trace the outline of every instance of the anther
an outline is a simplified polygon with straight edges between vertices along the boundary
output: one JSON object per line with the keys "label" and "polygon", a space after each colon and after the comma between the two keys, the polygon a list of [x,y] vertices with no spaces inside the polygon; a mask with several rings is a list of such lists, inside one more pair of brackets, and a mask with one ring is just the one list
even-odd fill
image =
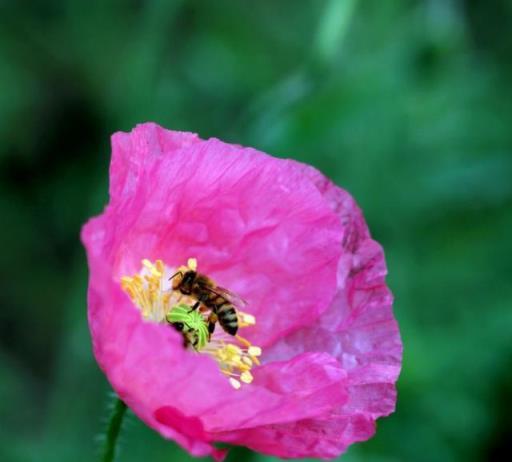
{"label": "anther", "polygon": [[253,377],[252,375],[249,371],[245,371],[241,374],[240,379],[241,381],[248,384],[252,382],[253,381]]}
{"label": "anther", "polygon": [[256,346],[252,346],[252,344],[248,349],[248,354],[252,356],[261,356],[262,352],[261,348]]}
{"label": "anther", "polygon": [[230,384],[234,387],[232,388],[239,389],[241,387],[241,383],[239,381],[232,377],[230,377],[229,380]]}
{"label": "anther", "polygon": [[187,262],[187,265],[189,269],[193,271],[197,271],[197,259],[193,258],[189,258]]}

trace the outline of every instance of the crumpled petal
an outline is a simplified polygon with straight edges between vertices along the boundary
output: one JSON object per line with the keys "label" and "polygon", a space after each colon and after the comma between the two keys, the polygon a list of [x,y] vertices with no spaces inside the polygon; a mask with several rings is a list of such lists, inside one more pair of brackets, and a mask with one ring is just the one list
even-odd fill
{"label": "crumpled petal", "polygon": [[[193,134],[168,131],[154,124],[142,124],[129,133],[114,134],[110,181],[110,202],[103,214],[87,223],[82,232],[90,269],[88,313],[95,357],[117,393],[143,421],[197,456],[211,455],[220,461],[226,454],[212,445],[216,441],[242,444],[259,451],[283,457],[335,457],[352,442],[368,438],[374,431],[374,419],[392,411],[395,399],[394,384],[400,368],[401,344],[391,310],[391,296],[383,280],[386,272],[381,248],[370,239],[363,217],[351,197],[311,168],[292,161],[276,159],[252,149],[233,146],[214,139],[203,141]],[[258,323],[246,337],[264,347],[263,364],[253,370],[254,382],[234,391],[211,358],[184,350],[180,335],[168,326],[144,322],[118,283],[123,275],[136,273],[143,258],[164,260],[169,266],[181,266],[190,257],[198,258],[199,270],[245,298]]]}
{"label": "crumpled petal", "polygon": [[[236,147],[217,140],[198,141],[194,135],[179,133],[177,141],[171,141],[176,135],[151,123],[136,127],[131,134],[118,134],[113,137],[112,192],[111,202],[107,211],[112,216],[123,217],[108,226],[115,226],[114,242],[109,243],[117,254],[116,270],[124,274],[135,271],[142,258],[162,258],[167,264],[178,266],[192,256],[198,259],[201,271],[243,296],[251,305],[251,313],[260,320],[251,340],[263,346],[301,326],[306,326],[327,307],[336,290],[336,266],[341,253],[341,223],[313,184],[289,163],[249,148]],[[280,316],[293,303],[295,316]],[[309,287],[320,286],[322,291],[311,291]]]}
{"label": "crumpled petal", "polygon": [[[330,307],[310,328],[298,330],[267,349],[267,354],[274,360],[309,351],[324,351],[337,358],[348,374],[349,401],[337,410],[338,416],[336,420],[338,427],[346,429],[338,433],[336,454],[343,452],[349,443],[369,439],[374,433],[374,422],[379,417],[388,415],[394,411],[396,399],[395,383],[400,373],[402,354],[402,345],[397,324],[392,312],[392,295],[385,283],[387,271],[382,249],[370,236],[361,212],[349,194],[329,181],[313,168],[296,163],[297,168],[305,172],[315,183],[344,223],[343,254],[338,267],[338,291]],[[316,457],[334,457],[320,454]]]}

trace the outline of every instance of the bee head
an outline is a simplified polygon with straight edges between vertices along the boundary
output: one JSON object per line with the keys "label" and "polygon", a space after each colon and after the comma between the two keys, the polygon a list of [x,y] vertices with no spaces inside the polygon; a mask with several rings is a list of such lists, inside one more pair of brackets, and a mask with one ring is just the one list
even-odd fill
{"label": "bee head", "polygon": [[173,290],[178,290],[183,281],[184,275],[188,270],[186,267],[180,267],[177,272],[172,275],[169,279],[171,281],[171,285]]}
{"label": "bee head", "polygon": [[190,295],[192,294],[192,290],[193,284],[196,278],[197,273],[195,271],[189,270],[188,269],[183,275],[180,282],[179,289],[184,295]]}

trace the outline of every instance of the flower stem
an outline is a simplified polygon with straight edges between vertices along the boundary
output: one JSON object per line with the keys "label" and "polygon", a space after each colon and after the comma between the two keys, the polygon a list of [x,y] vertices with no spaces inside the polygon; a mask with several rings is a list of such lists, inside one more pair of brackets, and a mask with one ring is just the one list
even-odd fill
{"label": "flower stem", "polygon": [[109,420],[105,436],[105,443],[101,462],[113,462],[116,454],[116,447],[122,424],[123,419],[127,408],[126,404],[120,399],[116,397]]}

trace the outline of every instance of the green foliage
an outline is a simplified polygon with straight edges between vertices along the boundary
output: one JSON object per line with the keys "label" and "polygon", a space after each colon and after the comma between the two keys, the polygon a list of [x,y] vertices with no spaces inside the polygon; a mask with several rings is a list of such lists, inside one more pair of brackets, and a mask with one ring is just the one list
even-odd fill
{"label": "green foliage", "polygon": [[[109,135],[116,130],[129,130],[138,122],[152,120],[170,128],[193,131],[312,163],[352,193],[363,209],[375,237],[386,248],[390,283],[396,298],[395,311],[401,326],[405,348],[397,412],[381,422],[375,439],[349,449],[345,462],[435,461],[439,462],[496,460],[499,450],[511,449],[512,438],[508,417],[512,399],[512,284],[512,206],[512,42],[511,37],[512,8],[507,0],[485,1],[426,0],[230,1],[41,1],[0,3],[0,197],[2,257],[0,285],[0,461],[91,461],[98,456],[93,438],[100,428],[108,385],[92,357],[86,318],[86,262],[77,235],[86,217],[100,212],[107,199]],[[132,417],[124,430],[120,461],[191,460],[181,449],[163,439]],[[274,460],[236,448],[227,460]]]}

